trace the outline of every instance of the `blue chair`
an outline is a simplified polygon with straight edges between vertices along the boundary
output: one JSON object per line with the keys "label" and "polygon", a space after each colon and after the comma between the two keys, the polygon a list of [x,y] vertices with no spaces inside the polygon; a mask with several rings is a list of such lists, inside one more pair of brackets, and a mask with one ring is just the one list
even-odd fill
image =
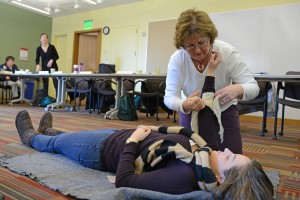
{"label": "blue chair", "polygon": [[70,79],[66,82],[67,86],[66,92],[67,91],[70,96],[70,94],[72,95],[73,93],[73,97],[74,105],[71,111],[76,111],[76,100],[77,96],[79,100],[78,106],[78,110],[80,110],[81,103],[82,97],[88,96],[90,98],[87,98],[89,102],[87,102],[89,105],[88,109],[91,114],[90,104],[91,105],[92,86],[91,80],[89,79],[84,79],[77,78],[73,79]]}

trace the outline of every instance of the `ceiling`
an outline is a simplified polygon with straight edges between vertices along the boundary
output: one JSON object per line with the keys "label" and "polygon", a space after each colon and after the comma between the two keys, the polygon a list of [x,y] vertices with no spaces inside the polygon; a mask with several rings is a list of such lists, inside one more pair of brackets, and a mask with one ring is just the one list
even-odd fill
{"label": "ceiling", "polygon": [[[142,1],[145,1],[143,0],[0,0],[0,2],[2,2],[24,9],[40,14],[51,17],[55,17],[68,15],[76,13],[95,9],[104,8],[131,3]],[[29,6],[45,11],[50,11],[49,14],[42,13],[38,11],[35,11],[31,9],[23,7],[24,6],[19,5],[20,3]],[[91,1],[95,3],[94,5],[87,1]]]}

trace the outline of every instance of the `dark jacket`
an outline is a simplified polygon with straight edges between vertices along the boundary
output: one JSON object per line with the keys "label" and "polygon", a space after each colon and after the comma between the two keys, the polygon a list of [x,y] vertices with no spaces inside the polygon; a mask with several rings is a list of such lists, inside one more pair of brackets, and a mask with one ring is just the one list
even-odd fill
{"label": "dark jacket", "polygon": [[[4,64],[0,65],[0,70],[10,71],[14,73],[15,73],[16,69],[17,71],[19,70],[17,66],[14,64],[12,67],[12,68],[7,67],[5,62]],[[12,77],[11,75],[10,79],[11,81],[16,82],[18,79],[18,77]],[[3,80],[5,80],[5,77],[7,76],[2,76]]]}
{"label": "dark jacket", "polygon": [[58,66],[56,62],[59,58],[59,56],[56,49],[54,45],[50,44],[47,50],[47,52],[44,52],[41,46],[38,46],[36,50],[36,57],[35,62],[37,66],[40,62],[40,57],[41,59],[41,66],[43,71],[49,71],[50,73],[50,68],[47,67],[47,63],[52,59],[53,60],[53,64],[52,64],[51,68],[55,68],[56,71],[58,71]]}

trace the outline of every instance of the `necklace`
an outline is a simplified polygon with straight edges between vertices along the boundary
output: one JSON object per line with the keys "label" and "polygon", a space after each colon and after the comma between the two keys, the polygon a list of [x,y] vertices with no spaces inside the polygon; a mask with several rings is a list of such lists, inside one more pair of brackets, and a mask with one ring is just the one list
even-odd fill
{"label": "necklace", "polygon": [[204,70],[205,66],[203,64],[207,58],[210,58],[210,51],[207,56],[202,60],[202,62],[199,61],[193,58],[191,59],[197,62],[199,64],[195,67],[200,71]]}
{"label": "necklace", "polygon": [[[200,63],[197,65],[197,68],[199,71],[202,71],[204,69],[205,66],[202,64],[203,62],[201,63],[201,65],[200,65]],[[200,66],[202,66],[200,67]],[[198,62],[198,61],[197,61]]]}
{"label": "necklace", "polygon": [[202,64],[207,60],[205,59],[210,58],[211,54],[211,49],[212,49],[211,47],[208,53],[204,59],[201,61],[203,62],[201,62],[196,59],[193,58],[191,59],[195,61],[199,64],[196,66],[197,70],[202,71],[204,70],[205,66]]}

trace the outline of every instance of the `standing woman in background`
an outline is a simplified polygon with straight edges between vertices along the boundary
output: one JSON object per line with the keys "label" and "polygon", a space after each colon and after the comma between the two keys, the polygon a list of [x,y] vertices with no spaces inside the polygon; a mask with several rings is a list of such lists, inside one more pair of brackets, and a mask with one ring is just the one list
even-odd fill
{"label": "standing woman in background", "polygon": [[[171,109],[179,112],[179,117],[180,125],[191,129],[191,112],[205,109],[204,101],[200,95],[207,72],[207,66],[208,62],[213,55],[219,56],[221,60],[215,73],[215,96],[218,96],[221,112],[220,116],[224,131],[224,138],[223,142],[218,134],[212,135],[206,135],[202,128],[208,125],[205,119],[198,121],[198,126],[199,130],[194,131],[199,133],[209,145],[215,144],[217,140],[218,146],[214,149],[219,150],[229,149],[235,153],[242,154],[242,143],[238,110],[236,105],[238,100],[248,100],[253,99],[259,94],[259,88],[247,65],[242,59],[240,53],[231,45],[223,41],[215,40],[218,35],[218,32],[214,24],[206,12],[200,11],[194,9],[190,9],[181,13],[176,25],[175,36],[174,38],[176,50],[171,57],[168,66],[166,85],[164,100],[165,105]],[[187,99],[182,99],[181,94],[182,90]]]}
{"label": "standing woman in background", "polygon": [[[40,36],[41,45],[37,47],[36,54],[36,60],[35,58],[36,66],[36,71],[39,72],[40,70],[45,71],[52,71],[49,69],[54,68],[56,72],[58,69],[58,67],[56,62],[59,58],[59,56],[54,45],[50,44],[48,41],[48,36],[46,33],[42,33]],[[43,84],[43,93],[44,97],[48,96],[48,94],[49,78],[42,78]],[[53,84],[57,93],[58,82],[56,78],[53,78]],[[41,57],[42,67],[40,65],[40,59]]]}

